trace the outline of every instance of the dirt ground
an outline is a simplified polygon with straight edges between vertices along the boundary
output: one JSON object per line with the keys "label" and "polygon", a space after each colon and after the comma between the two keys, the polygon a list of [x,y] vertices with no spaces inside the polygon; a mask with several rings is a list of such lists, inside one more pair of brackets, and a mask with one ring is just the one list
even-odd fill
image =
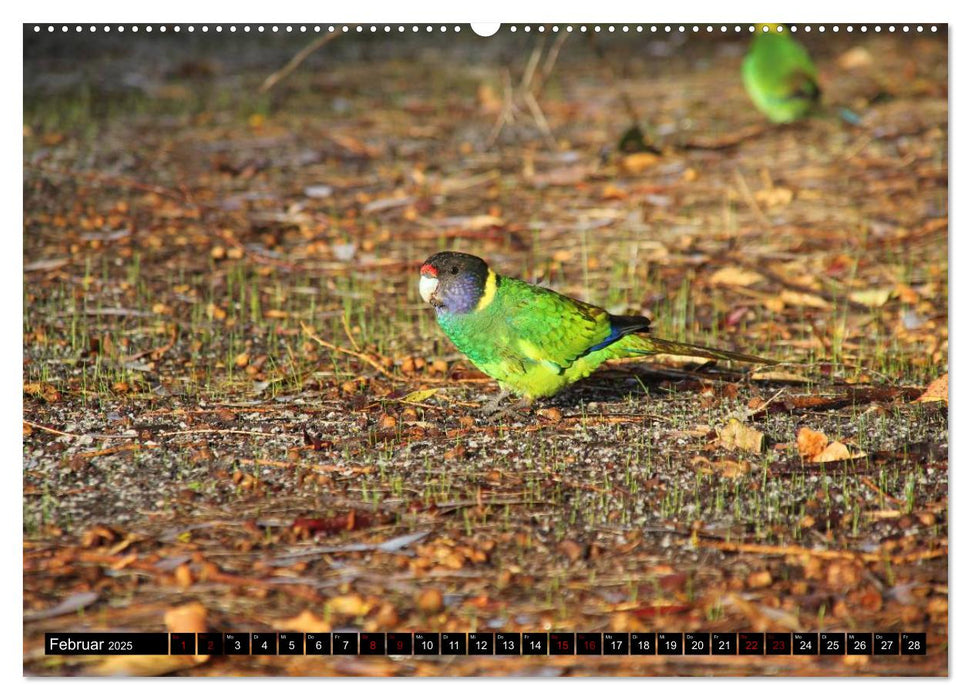
{"label": "dirt ground", "polygon": [[[945,33],[798,34],[817,62],[824,98],[819,114],[791,126],[770,126],[748,101],[738,72],[749,34],[572,34],[535,31],[480,38],[463,33],[339,35],[265,92],[260,85],[312,40],[312,35],[38,35],[25,27],[24,113],[23,504],[24,674],[32,675],[134,673],[196,675],[948,675],[948,77]],[[662,336],[772,357],[783,365],[757,368],[664,357],[615,363],[535,408],[488,420],[476,410],[499,389],[452,347],[417,294],[418,265],[441,248],[475,252],[498,270],[620,312],[649,313]],[[44,631],[159,630],[181,631],[926,631],[927,656],[755,657],[163,657],[129,660],[43,656]],[[622,152],[617,143],[636,117],[652,151]]]}

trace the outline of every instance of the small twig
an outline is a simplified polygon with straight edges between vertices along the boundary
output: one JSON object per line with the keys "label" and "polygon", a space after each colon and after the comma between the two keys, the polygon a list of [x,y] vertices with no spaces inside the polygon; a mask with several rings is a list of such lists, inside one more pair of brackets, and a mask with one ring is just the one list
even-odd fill
{"label": "small twig", "polygon": [[[144,449],[151,449],[153,446],[137,443],[132,443],[121,445],[114,447],[88,452],[77,453],[74,457],[86,459],[89,458],[108,455],[120,452]],[[130,437],[134,440],[134,435]]]}
{"label": "small twig", "polygon": [[292,72],[311,54],[338,36],[339,33],[335,31],[324,34],[318,37],[312,42],[299,51],[283,68],[275,72],[266,78],[259,89],[260,94],[268,91],[285,78]]}
{"label": "small twig", "polygon": [[370,365],[380,373],[393,381],[401,381],[389,372],[376,361],[374,359],[363,353],[347,349],[328,342],[318,337],[310,326],[305,323],[301,323],[302,331],[309,337],[320,345],[329,349],[361,359]]}
{"label": "small twig", "polygon": [[762,225],[768,228],[772,228],[772,224],[762,211],[747,184],[741,172],[736,168],[734,174],[742,195],[746,202]]}
{"label": "small twig", "polygon": [[349,323],[348,315],[345,311],[341,316],[343,327],[346,335],[348,339],[354,348],[354,350],[359,352],[361,348],[360,347],[353,336]]}
{"label": "small twig", "polygon": [[337,472],[342,473],[349,472],[357,474],[365,474],[373,472],[374,468],[369,466],[362,467],[345,465],[344,466],[321,464],[305,464],[297,462],[291,462],[275,460],[240,458],[236,460],[240,465],[257,466],[266,466],[284,468],[298,468],[309,469],[318,472]]}
{"label": "small twig", "polygon": [[191,430],[172,431],[160,433],[156,437],[166,437],[195,434],[229,434],[248,435],[264,437],[288,437],[284,435],[263,432],[234,429],[189,429]]}
{"label": "small twig", "polygon": [[26,420],[22,420],[24,424],[43,431],[58,435],[76,438],[83,437],[80,435],[61,431],[39,424]]}
{"label": "small twig", "polygon": [[557,37],[549,51],[540,74],[540,79],[536,89],[541,88],[551,73],[556,62],[563,44],[569,35],[568,33],[561,32]]}
{"label": "small twig", "polygon": [[905,504],[903,500],[890,496],[883,491],[866,476],[861,476],[860,481],[865,485],[880,495],[881,498],[891,502],[896,505],[901,506]]}
{"label": "small twig", "polygon": [[760,136],[769,130],[769,126],[755,125],[738,130],[727,135],[711,137],[697,136],[679,144],[679,148],[686,150],[725,150],[739,146],[743,142]]}
{"label": "small twig", "polygon": [[699,544],[699,546],[730,552],[783,556],[809,556],[824,559],[840,559],[861,560],[867,562],[881,562],[887,560],[894,564],[904,563],[947,556],[948,551],[947,547],[889,557],[885,554],[879,553],[825,550],[816,550],[794,545],[764,545],[760,544],[715,541]]}
{"label": "small twig", "polygon": [[505,125],[514,121],[514,115],[515,107],[513,99],[513,90],[511,82],[511,76],[508,69],[504,69],[502,74],[503,76],[503,88],[504,92],[503,105],[501,110],[487,140],[487,148],[491,148],[495,143],[502,131]]}
{"label": "small twig", "polygon": [[746,409],[745,414],[749,418],[762,411],[767,409],[778,397],[786,391],[788,387],[783,387],[771,397],[760,404],[757,408],[751,409]]}
{"label": "small twig", "polygon": [[540,106],[532,93],[528,91],[523,94],[523,99],[530,111],[534,120],[539,127],[550,148],[555,149],[557,145],[550,127]]}
{"label": "small twig", "polygon": [[153,360],[158,360],[172,348],[174,347],[178,337],[178,328],[177,324],[171,324],[170,331],[170,336],[168,342],[163,346],[143,351],[121,358],[120,361],[123,364],[136,361],[146,356],[151,355]]}

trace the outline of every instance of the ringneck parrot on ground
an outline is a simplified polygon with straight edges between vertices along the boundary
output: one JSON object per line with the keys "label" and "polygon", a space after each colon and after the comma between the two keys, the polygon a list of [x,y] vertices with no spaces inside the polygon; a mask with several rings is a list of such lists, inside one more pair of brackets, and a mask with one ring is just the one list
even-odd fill
{"label": "ringneck parrot on ground", "polygon": [[744,85],[755,106],[774,123],[787,123],[795,121],[804,116],[818,104],[820,96],[816,69],[806,49],[800,44],[783,28],[779,31],[779,25],[758,25],[749,50],[742,64],[742,76]]}
{"label": "ringneck parrot on ground", "polygon": [[648,336],[650,320],[642,316],[616,316],[603,309],[520,280],[499,275],[480,258],[465,253],[446,251],[430,256],[420,268],[419,292],[423,300],[434,307],[439,325],[454,344],[479,369],[497,381],[505,394],[513,393],[530,402],[537,398],[550,396],[591,373],[606,360],[651,355],[660,353],[764,364],[776,364],[773,360]]}

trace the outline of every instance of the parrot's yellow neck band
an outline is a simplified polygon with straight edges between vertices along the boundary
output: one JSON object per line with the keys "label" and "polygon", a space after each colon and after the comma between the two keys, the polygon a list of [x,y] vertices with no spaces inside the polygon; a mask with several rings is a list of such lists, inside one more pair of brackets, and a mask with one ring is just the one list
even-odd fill
{"label": "parrot's yellow neck band", "polygon": [[483,310],[491,304],[496,294],[497,288],[497,282],[496,273],[490,269],[486,282],[484,286],[483,293],[476,307],[476,310]]}

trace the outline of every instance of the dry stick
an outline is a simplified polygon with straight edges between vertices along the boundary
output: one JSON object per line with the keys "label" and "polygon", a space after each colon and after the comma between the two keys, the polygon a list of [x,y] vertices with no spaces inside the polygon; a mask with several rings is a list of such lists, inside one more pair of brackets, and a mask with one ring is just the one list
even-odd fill
{"label": "dry stick", "polygon": [[[536,72],[545,44],[545,37],[533,51],[522,79],[520,87],[522,98],[547,142],[548,146],[555,149],[557,145],[544,114],[534,94],[533,82]],[[537,92],[542,89],[542,81],[534,88]]]}
{"label": "dry stick", "polygon": [[845,551],[815,550],[794,545],[788,546],[763,545],[759,544],[722,542],[706,542],[698,545],[702,547],[718,549],[722,551],[784,556],[788,555],[811,556],[823,559],[841,559],[860,560],[868,562],[881,562],[888,559],[893,564],[943,557],[948,555],[948,547],[892,557],[887,557],[880,554]]}
{"label": "dry stick", "polygon": [[711,150],[716,151],[729,149],[737,146],[746,141],[758,137],[770,130],[769,126],[753,125],[719,137],[695,137],[679,144],[680,148],[686,150]]}
{"label": "dry stick", "polygon": [[145,449],[152,449],[154,446],[137,443],[128,444],[89,452],[77,453],[74,457],[86,459],[89,458],[108,455],[120,452]]}
{"label": "dry stick", "polygon": [[346,335],[348,339],[351,343],[355,351],[360,351],[360,347],[353,336],[350,328],[348,315],[346,310],[341,316],[343,327]]}
{"label": "dry stick", "polygon": [[507,123],[511,123],[514,119],[515,106],[513,100],[513,91],[510,72],[508,68],[503,70],[503,105],[487,140],[487,148],[491,148],[498,138]]}
{"label": "dry stick", "polygon": [[136,353],[119,359],[122,364],[135,361],[151,354],[153,360],[158,360],[173,348],[178,338],[178,324],[172,324],[171,327],[170,337],[167,343],[163,346]]}
{"label": "dry stick", "polygon": [[39,424],[26,420],[22,420],[24,424],[43,431],[58,435],[76,438],[82,437],[81,435],[64,432]]}
{"label": "dry stick", "polygon": [[899,506],[904,504],[903,500],[890,496],[880,489],[872,480],[865,476],[861,476],[860,481],[878,494],[884,499],[893,503]]}
{"label": "dry stick", "polygon": [[338,36],[338,32],[335,31],[319,36],[312,42],[299,51],[283,68],[267,77],[261,85],[259,92],[264,93],[268,91],[285,78],[292,72],[311,54]]}
{"label": "dry stick", "polygon": [[285,468],[300,468],[309,469],[319,472],[337,472],[370,473],[374,471],[373,467],[344,466],[320,464],[302,464],[298,462],[290,462],[275,460],[241,458],[237,460],[241,465],[260,466],[267,466]]}
{"label": "dry stick", "polygon": [[558,36],[550,50],[547,54],[547,57],[540,74],[540,80],[537,89],[541,89],[550,75],[557,60],[560,51],[569,34],[561,32]]}
{"label": "dry stick", "polygon": [[157,437],[165,437],[195,434],[229,434],[248,435],[264,437],[286,437],[288,436],[278,434],[235,429],[189,429],[191,430],[173,431],[159,433]]}
{"label": "dry stick", "polygon": [[376,361],[372,358],[362,353],[347,349],[333,344],[323,340],[314,333],[312,328],[305,323],[301,322],[302,329],[305,334],[320,345],[329,349],[361,359],[370,365],[383,375],[393,381],[402,381],[389,372]]}
{"label": "dry stick", "polygon": [[555,149],[557,144],[548,122],[536,97],[553,67],[561,47],[567,35],[562,33],[549,51],[539,75],[539,81],[534,84],[545,43],[545,38],[535,47],[529,58],[518,88],[513,89],[508,69],[504,70],[504,99],[503,106],[487,141],[487,147],[492,147],[505,125],[513,122],[516,110],[515,101],[517,96],[526,106],[549,147]]}
{"label": "dry stick", "polygon": [[741,172],[736,167],[734,174],[744,199],[762,225],[768,228],[773,228],[771,223],[762,211],[749,188]]}

